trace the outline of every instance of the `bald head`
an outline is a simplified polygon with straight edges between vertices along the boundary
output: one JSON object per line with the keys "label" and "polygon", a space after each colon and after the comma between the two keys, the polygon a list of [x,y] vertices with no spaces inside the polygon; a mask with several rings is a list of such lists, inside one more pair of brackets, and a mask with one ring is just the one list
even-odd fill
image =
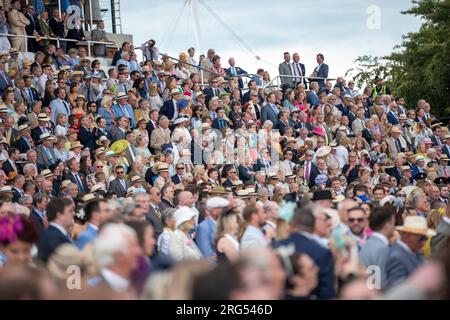
{"label": "bald head", "polygon": [[183,206],[192,207],[195,202],[195,198],[193,194],[191,192],[187,191],[183,191],[179,193],[176,198],[177,200],[177,205],[179,206]]}

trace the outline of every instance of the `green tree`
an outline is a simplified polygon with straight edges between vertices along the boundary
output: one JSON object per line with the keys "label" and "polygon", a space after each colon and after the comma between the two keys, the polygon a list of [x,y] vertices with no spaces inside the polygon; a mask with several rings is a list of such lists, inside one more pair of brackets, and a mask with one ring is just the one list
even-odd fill
{"label": "green tree", "polygon": [[414,7],[401,13],[419,16],[423,22],[419,31],[409,33],[403,36],[403,43],[395,48],[394,52],[385,57],[361,56],[354,61],[358,64],[357,70],[350,70],[346,73],[357,71],[355,80],[360,87],[365,83],[372,82],[376,75],[382,76],[391,88],[394,94],[404,96],[407,104],[410,108],[414,107],[419,99],[426,99],[432,107],[434,113],[438,116],[449,115],[450,109],[450,0],[412,0]]}

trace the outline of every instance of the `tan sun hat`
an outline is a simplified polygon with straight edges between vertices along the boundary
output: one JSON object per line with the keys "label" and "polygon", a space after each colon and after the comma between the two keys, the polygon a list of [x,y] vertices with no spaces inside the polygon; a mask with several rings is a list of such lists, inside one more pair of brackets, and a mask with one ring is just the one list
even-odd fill
{"label": "tan sun hat", "polygon": [[418,216],[407,216],[405,219],[404,224],[401,226],[397,226],[396,229],[401,232],[409,233],[426,236],[430,237],[436,235],[436,234],[435,230],[428,228],[427,221],[424,217]]}

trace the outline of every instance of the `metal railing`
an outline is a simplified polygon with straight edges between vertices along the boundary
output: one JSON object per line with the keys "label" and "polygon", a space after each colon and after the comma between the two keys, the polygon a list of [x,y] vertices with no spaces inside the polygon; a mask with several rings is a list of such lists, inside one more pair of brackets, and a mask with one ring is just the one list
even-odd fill
{"label": "metal railing", "polygon": [[311,80],[311,79],[316,80],[332,81],[336,80],[336,78],[332,78],[326,77],[327,78],[322,77],[302,76],[281,75],[280,75],[278,75],[265,85],[262,87],[265,89],[269,87],[274,87],[273,83],[276,81],[277,81],[277,85],[276,83],[275,87],[281,87],[281,85],[280,80],[283,78],[300,79],[304,79]]}
{"label": "metal railing", "polygon": [[[88,40],[80,40],[70,39],[55,37],[43,36],[38,37],[42,40],[47,40],[56,41],[57,43],[57,47],[60,47],[60,42],[73,42],[80,43],[87,42],[88,56],[92,56],[91,53],[91,45],[99,44],[104,45],[115,46],[113,47],[117,48],[117,45],[113,42],[107,42]],[[36,40],[38,38],[37,36],[21,35],[10,34],[4,33],[0,33],[0,36],[5,36],[13,38],[16,37],[22,38],[29,39],[31,38]],[[28,44],[26,40],[25,42],[25,46],[26,50],[24,51],[28,51]]]}

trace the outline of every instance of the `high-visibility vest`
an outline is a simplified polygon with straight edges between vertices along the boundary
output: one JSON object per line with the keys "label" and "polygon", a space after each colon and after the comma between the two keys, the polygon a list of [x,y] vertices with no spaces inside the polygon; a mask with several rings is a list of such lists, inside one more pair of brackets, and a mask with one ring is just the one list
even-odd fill
{"label": "high-visibility vest", "polygon": [[382,85],[380,92],[377,92],[377,90],[376,86],[374,86],[372,94],[372,99],[375,100],[379,93],[384,94],[386,94],[386,86],[384,85]]}

